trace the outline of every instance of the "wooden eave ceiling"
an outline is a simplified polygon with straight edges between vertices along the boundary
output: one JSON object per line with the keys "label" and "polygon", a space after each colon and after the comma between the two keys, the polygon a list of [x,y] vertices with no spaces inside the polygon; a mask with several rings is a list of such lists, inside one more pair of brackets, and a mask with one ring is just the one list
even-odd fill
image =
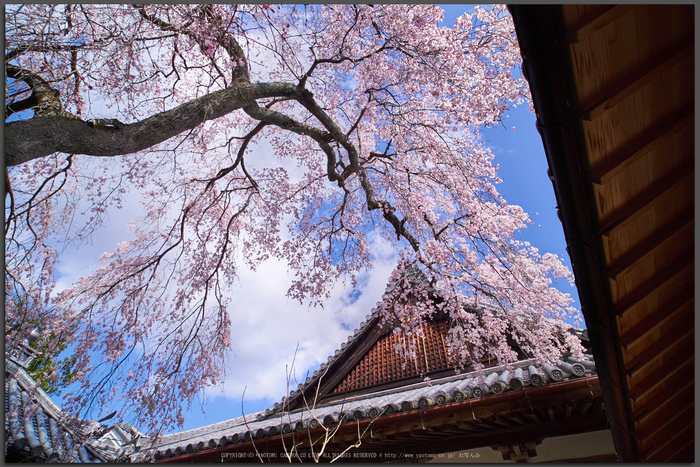
{"label": "wooden eave ceiling", "polygon": [[[568,5],[560,6],[511,6],[538,116],[583,309],[594,350],[618,453],[625,461],[694,462],[694,62],[694,5]],[[548,48],[550,64],[536,58],[538,47]],[[543,82],[562,84],[542,90]],[[610,407],[613,401],[621,401],[625,407]],[[537,32],[525,31],[536,23]]]}

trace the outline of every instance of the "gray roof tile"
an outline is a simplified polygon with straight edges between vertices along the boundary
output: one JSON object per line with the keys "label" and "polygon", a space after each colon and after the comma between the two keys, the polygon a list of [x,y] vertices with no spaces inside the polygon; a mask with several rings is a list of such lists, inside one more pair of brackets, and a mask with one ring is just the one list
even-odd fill
{"label": "gray roof tile", "polygon": [[35,383],[21,365],[16,364],[11,357],[6,357],[5,385],[7,396],[7,407],[5,421],[6,432],[9,436],[6,441],[6,450],[11,449],[19,456],[33,457],[40,461],[56,461],[68,463],[79,462],[114,462],[134,452],[132,448],[117,447],[94,438],[90,439],[85,435],[99,429],[100,425],[96,422],[79,421],[74,424],[69,424],[68,419],[43,390],[37,388]]}
{"label": "gray roof tile", "polygon": [[[307,408],[290,412],[280,412],[264,420],[255,420],[255,414],[247,417],[248,423],[246,427],[242,417],[184,432],[162,437],[156,449],[158,458],[169,452],[168,456],[174,456],[177,448],[183,453],[188,444],[202,442],[207,450],[209,440],[213,440],[218,447],[221,437],[227,437],[228,444],[242,443],[246,431],[254,433],[258,430],[268,430],[273,427],[280,431],[282,424],[289,423],[293,428],[300,420],[305,426],[314,418],[323,424],[325,418],[337,420],[340,413],[352,414],[356,411],[361,411],[364,417],[386,415],[385,409],[393,404],[393,409],[408,410],[401,404],[405,402],[411,403],[409,410],[415,410],[419,407],[421,398],[431,399],[422,404],[436,405],[438,395],[445,395],[445,404],[454,403],[452,396],[455,390],[463,390],[469,387],[480,387],[485,383],[496,384],[501,392],[513,392],[512,379],[506,385],[504,376],[507,370],[510,377],[519,379],[525,388],[529,386],[556,383],[547,373],[557,371],[562,380],[595,375],[595,364],[590,357],[584,360],[567,359],[567,363],[573,366],[561,365],[554,367],[537,364],[534,359],[523,360],[512,364],[509,369],[502,367],[488,369],[481,374],[475,371],[433,380],[416,383],[400,388],[389,389],[368,394],[355,395],[343,400],[316,406],[311,411]],[[576,362],[585,369],[583,374],[571,370]],[[492,388],[482,390],[483,396],[493,392]],[[533,381],[533,374],[539,375],[541,381]],[[354,419],[353,415],[345,417],[348,422]],[[375,413],[369,414],[373,408]],[[235,440],[237,433],[239,439]]]}

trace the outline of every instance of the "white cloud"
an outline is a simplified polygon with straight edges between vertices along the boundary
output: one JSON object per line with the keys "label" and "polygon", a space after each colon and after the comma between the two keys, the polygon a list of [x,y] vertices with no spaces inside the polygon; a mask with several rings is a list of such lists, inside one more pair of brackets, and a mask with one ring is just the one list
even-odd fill
{"label": "white cloud", "polygon": [[270,260],[262,264],[256,272],[243,271],[235,289],[233,303],[228,309],[232,314],[232,356],[228,366],[228,375],[223,394],[216,390],[211,393],[212,399],[223,395],[229,398],[240,399],[246,386],[246,399],[270,398],[277,401],[286,394],[286,370],[295,359],[295,371],[296,381],[292,378],[291,389],[293,389],[340,347],[381,298],[389,275],[396,263],[397,257],[387,251],[389,245],[375,237],[371,243],[375,254],[374,270],[360,274],[356,292],[349,284],[337,283],[324,308],[312,308],[287,298],[285,294],[291,282],[291,276],[287,276],[287,266],[280,261]]}
{"label": "white cloud", "polygon": [[[295,370],[290,389],[294,389],[343,343],[381,298],[389,276],[399,258],[396,250],[388,241],[375,234],[368,234],[374,269],[358,274],[356,290],[349,283],[337,282],[323,308],[313,308],[285,296],[294,276],[285,262],[273,259],[264,262],[253,272],[240,263],[240,275],[236,283],[224,285],[231,298],[229,309],[232,321],[231,345],[227,367],[227,376],[221,390],[216,388],[207,389],[204,408],[207,414],[206,421],[199,423],[196,409],[187,415],[188,425],[191,415],[193,424],[212,423],[237,416],[245,389],[246,413],[250,413],[260,407],[267,408],[284,396],[286,391],[286,372],[294,360]],[[99,265],[97,258],[104,252],[112,252],[117,244],[131,237],[125,225],[141,214],[140,190],[136,187],[125,195],[125,209],[109,209],[109,220],[92,235],[92,241],[64,251],[58,264],[57,292],[67,288]],[[300,176],[294,160],[276,158],[270,145],[264,140],[257,143],[251,151],[252,166],[283,165],[292,180]],[[283,240],[290,237],[285,228],[281,230]],[[229,408],[225,413],[219,409],[224,401]],[[229,412],[231,404],[236,412]]]}

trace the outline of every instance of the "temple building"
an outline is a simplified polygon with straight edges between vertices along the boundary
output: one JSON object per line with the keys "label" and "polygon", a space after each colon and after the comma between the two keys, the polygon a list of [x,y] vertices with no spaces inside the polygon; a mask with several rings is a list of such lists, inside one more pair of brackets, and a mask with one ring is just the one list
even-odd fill
{"label": "temple building", "polygon": [[[34,354],[28,345],[6,356],[6,461],[121,462],[161,462],[306,461],[405,461],[468,462],[516,461],[611,461],[616,460],[595,364],[589,349],[582,360],[567,356],[553,366],[536,361],[511,342],[519,360],[505,368],[482,360],[485,369],[479,372],[457,366],[444,342],[452,322],[449,316],[437,311],[422,326],[422,337],[414,337],[415,352],[408,358],[396,352],[395,346],[405,344],[406,335],[394,331],[399,322],[380,319],[379,304],[326,362],[286,397],[265,411],[161,437],[155,443],[124,421],[108,426],[99,421],[71,421],[30,378],[25,369]],[[569,329],[574,333],[587,345],[587,331]],[[487,307],[478,313],[494,312]]]}
{"label": "temple building", "polygon": [[[444,342],[452,322],[449,317],[437,311],[422,327],[422,337],[416,339],[413,357],[402,357],[395,350],[395,345],[404,345],[405,334],[393,332],[398,323],[380,319],[379,304],[325,363],[287,396],[265,411],[162,437],[147,453],[155,462],[190,462],[313,461],[394,462],[400,461],[472,462],[511,461],[615,461],[616,457],[593,357],[589,354],[579,361],[569,356],[551,366],[536,361],[511,342],[511,347],[518,352],[519,360],[507,368],[483,361],[485,369],[481,372],[458,369]],[[586,345],[588,340],[586,331],[571,329]],[[480,313],[493,312],[488,308],[481,308]]]}

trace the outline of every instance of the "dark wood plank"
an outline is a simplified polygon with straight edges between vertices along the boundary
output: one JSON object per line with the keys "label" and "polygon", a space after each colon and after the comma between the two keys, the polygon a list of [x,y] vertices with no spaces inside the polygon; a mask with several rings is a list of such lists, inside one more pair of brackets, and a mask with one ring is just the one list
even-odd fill
{"label": "dark wood plank", "polygon": [[482,433],[478,433],[462,436],[437,439],[431,442],[414,443],[402,446],[400,450],[406,453],[432,453],[451,452],[484,446],[523,443],[537,441],[549,437],[603,430],[606,428],[607,420],[605,413],[597,413],[587,416],[564,420],[549,421],[533,426],[504,428]]}
{"label": "dark wood plank", "polygon": [[[654,183],[640,194],[615,211],[600,222],[601,235],[609,237],[613,235],[627,224],[633,221],[646,212],[655,206],[655,202],[674,189],[690,180],[694,179],[693,159],[689,157],[687,162],[678,167],[673,171]],[[693,203],[691,198],[688,202]]]}
{"label": "dark wood plank", "polygon": [[685,446],[681,447],[676,447],[676,452],[668,460],[669,463],[694,463],[695,459],[695,450],[694,441],[695,437],[694,428],[694,424],[693,424],[690,431],[686,437],[687,439]]}
{"label": "dark wood plank", "polygon": [[626,368],[626,372],[628,376],[632,377],[651,363],[665,354],[672,351],[677,352],[689,341],[693,341],[694,335],[694,329],[693,316],[680,316],[684,319],[678,321],[678,325],[668,332],[662,334],[660,338],[646,348],[627,363]]}
{"label": "dark wood plank", "polygon": [[460,429],[467,430],[471,432],[478,432],[482,430],[474,424],[470,422],[459,421],[455,423]]}
{"label": "dark wood plank", "polygon": [[651,454],[646,459],[647,462],[661,463],[674,462],[672,459],[686,448],[686,446],[694,441],[694,424],[683,427],[678,427],[677,431],[665,446]]}
{"label": "dark wood plank", "polygon": [[589,408],[594,405],[595,399],[592,397],[584,400],[581,404],[579,413],[581,414],[579,415],[585,415]]}
{"label": "dark wood plank", "polygon": [[662,304],[653,312],[645,317],[638,323],[628,331],[620,336],[620,340],[623,347],[627,349],[650,332],[655,326],[659,326],[674,317],[676,313],[686,308],[688,304],[694,302],[694,291],[692,286],[686,288],[676,295],[666,303]]}
{"label": "dark wood plank", "polygon": [[644,440],[641,446],[644,458],[652,455],[668,443],[681,427],[686,427],[694,423],[694,404],[675,414],[670,415],[666,423],[654,433]]}
{"label": "dark wood plank", "polygon": [[670,394],[668,398],[659,401],[655,409],[639,418],[637,430],[638,438],[641,442],[663,426],[668,419],[670,414],[678,413],[694,403],[694,381],[689,384],[674,394]]}
{"label": "dark wood plank", "polygon": [[598,16],[594,18],[587,19],[581,24],[572,28],[571,30],[567,31],[567,39],[572,43],[580,42],[597,32],[620,17],[634,9],[634,5],[618,5],[608,9]]}
{"label": "dark wood plank", "polygon": [[685,255],[657,273],[615,304],[616,312],[618,316],[622,315],[647,298],[651,294],[656,292],[664,286],[677,280],[681,277],[692,271],[694,264],[694,255]]}
{"label": "dark wood plank", "polygon": [[688,57],[692,58],[694,47],[694,38],[691,36],[677,46],[639,67],[639,71],[626,78],[621,80],[613,86],[610,92],[606,93],[604,97],[593,104],[584,107],[578,112],[579,118],[590,121],[596,118],[652,81],[658,78],[665,72]]}
{"label": "dark wood plank", "polygon": [[673,359],[679,361],[668,365],[664,364],[652,373],[646,376],[641,382],[630,389],[630,396],[633,400],[637,401],[651,391],[656,388],[664,384],[668,387],[673,388],[688,382],[688,378],[692,379],[694,372],[694,348],[692,340],[688,345],[684,346]]}
{"label": "dark wood plank", "polygon": [[643,260],[675,235],[686,227],[694,223],[694,210],[689,210],[669,223],[658,228],[655,234],[652,235],[616,261],[613,265],[608,266],[607,270],[609,277],[615,280],[624,273],[636,263]]}
{"label": "dark wood plank", "polygon": [[513,412],[509,414],[508,413],[508,418],[516,423],[520,425],[526,425],[527,423],[518,413],[514,412]]}

